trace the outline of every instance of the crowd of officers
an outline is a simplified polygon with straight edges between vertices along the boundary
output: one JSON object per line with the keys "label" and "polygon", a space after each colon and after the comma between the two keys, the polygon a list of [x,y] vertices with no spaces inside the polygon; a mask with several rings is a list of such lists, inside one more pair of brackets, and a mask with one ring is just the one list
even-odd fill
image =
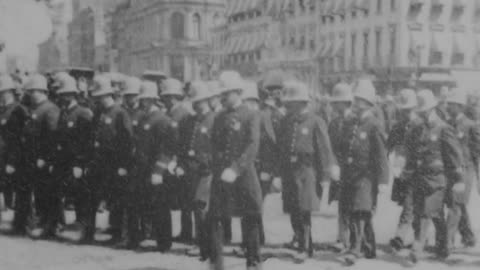
{"label": "crowd of officers", "polygon": [[[91,90],[65,73],[55,74],[54,90],[48,89],[46,78],[37,74],[31,75],[20,90],[8,75],[0,75],[1,190],[9,207],[15,210],[13,233],[26,234],[34,238],[51,238],[73,227],[80,233],[80,243],[94,242],[97,211],[108,208],[112,246],[136,249],[144,239],[156,239],[158,251],[167,252],[175,241],[197,244],[189,253],[198,255],[204,261],[209,260],[213,269],[224,269],[222,252],[224,243],[231,242],[231,217],[241,217],[242,241],[240,253],[246,258],[247,270],[260,269],[262,261],[260,246],[265,243],[262,215],[263,200],[273,190],[282,190],[283,208],[290,216],[294,239],[284,246],[297,250],[295,260],[301,263],[313,254],[311,214],[319,209],[323,183],[330,180],[330,199],[339,201],[338,242],[335,246],[347,264],[354,264],[358,258],[376,258],[375,236],[372,219],[377,207],[377,194],[386,191],[391,172],[387,156],[394,155],[403,168],[393,170],[394,180],[392,198],[403,207],[397,234],[389,244],[398,251],[407,247],[407,234],[413,230],[415,238],[409,258],[415,263],[425,248],[429,223],[432,219],[436,230],[436,255],[445,259],[453,247],[455,233],[459,231],[466,246],[474,246],[476,241],[469,222],[467,206],[472,185],[477,176],[480,150],[480,130],[478,124],[466,116],[467,94],[455,88],[446,99],[439,101],[430,90],[401,90],[396,98],[379,103],[375,88],[369,79],[360,79],[352,85],[339,82],[326,102],[317,102],[307,85],[297,80],[280,77],[264,80],[260,98],[257,83],[243,79],[236,71],[225,71],[214,81],[193,81],[186,92],[183,83],[174,79],[166,79],[159,90],[156,83],[127,77],[118,85],[106,76],[96,76]],[[181,210],[181,234],[172,237],[171,210]],[[76,212],[76,223],[66,226],[62,209],[70,204]],[[332,108],[333,114],[326,112],[326,107]]]}

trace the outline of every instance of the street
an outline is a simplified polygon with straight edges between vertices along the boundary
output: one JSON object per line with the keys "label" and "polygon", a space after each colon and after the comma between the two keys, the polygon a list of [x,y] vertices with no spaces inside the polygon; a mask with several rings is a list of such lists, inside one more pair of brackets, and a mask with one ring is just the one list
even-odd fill
{"label": "street", "polygon": [[[200,262],[195,258],[185,256],[184,252],[187,246],[175,244],[173,250],[167,254],[162,254],[155,252],[139,253],[115,250],[110,248],[95,246],[78,246],[65,243],[42,241],[34,241],[24,238],[5,237],[0,236],[0,269],[11,270],[58,270],[63,269],[78,270],[187,270],[208,269],[208,264]],[[264,219],[266,226],[267,245],[263,250],[264,256],[269,258],[264,264],[263,269],[267,270],[296,269],[302,270],[313,269],[342,269],[346,268],[338,261],[338,256],[321,248],[324,244],[334,242],[336,237],[336,226],[335,205],[324,207],[321,212],[316,214],[314,220],[314,240],[320,248],[315,254],[314,258],[310,259],[303,265],[298,265],[293,262],[291,251],[280,248],[281,244],[290,240],[291,236],[291,230],[287,216],[282,213],[280,196],[275,194],[269,196],[266,202]],[[375,221],[379,246],[378,256],[377,260],[361,260],[353,269],[402,269],[406,267],[405,261],[386,252],[388,241],[394,233],[400,209],[388,200],[388,194],[381,196],[381,201]],[[456,252],[445,262],[437,262],[431,259],[426,259],[410,269],[478,269],[480,265],[480,246],[472,250],[460,250]],[[245,269],[243,260],[228,255],[226,262],[229,270]],[[480,233],[480,211],[472,211],[473,227],[478,236]],[[240,239],[240,230],[238,220],[234,220],[234,242],[238,243]],[[174,212],[175,234],[178,233],[179,214]],[[479,201],[478,196],[475,192],[471,206],[472,210]],[[230,255],[232,247],[227,247],[225,252]]]}

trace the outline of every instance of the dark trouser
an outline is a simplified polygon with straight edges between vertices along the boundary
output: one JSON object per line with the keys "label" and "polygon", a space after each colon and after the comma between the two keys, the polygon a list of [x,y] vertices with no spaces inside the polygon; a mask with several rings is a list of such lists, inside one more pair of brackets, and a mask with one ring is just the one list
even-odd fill
{"label": "dark trouser", "polygon": [[25,186],[15,188],[15,214],[13,224],[13,228],[16,233],[24,234],[26,231],[27,221],[29,216],[31,212],[31,191],[26,184]]}
{"label": "dark trouser", "polygon": [[193,211],[188,207],[184,207],[181,211],[181,228],[180,237],[184,240],[185,240],[189,241],[193,239]]}
{"label": "dark trouser", "polygon": [[405,244],[408,233],[412,230],[412,226],[414,218],[414,214],[413,191],[413,187],[409,187],[407,191],[406,192],[405,198],[403,204],[403,208],[400,216],[399,223],[397,229],[397,237],[399,237]]}
{"label": "dark trouser", "polygon": [[99,159],[94,163],[95,167],[91,169],[91,174],[87,176],[87,188],[88,198],[87,202],[88,206],[88,211],[86,234],[86,240],[93,240],[95,235],[96,227],[96,214],[101,202],[108,199],[107,186],[111,183],[110,179],[113,177],[115,172],[114,169],[99,162],[103,159]]}
{"label": "dark trouser", "polygon": [[[425,216],[417,216],[414,220],[415,242],[413,246],[413,252],[418,253],[423,252],[428,236],[427,234],[430,223],[430,218]],[[442,255],[448,253],[447,230],[447,226],[444,215],[440,214],[433,217],[431,219],[433,222],[435,228],[436,238],[436,250],[437,254]]]}
{"label": "dark trouser", "polygon": [[[260,252],[259,227],[261,216],[259,215],[248,215],[241,218],[245,225],[245,243],[246,253],[247,267],[256,266],[261,263]],[[210,243],[211,249],[210,256],[210,260],[213,265],[215,270],[224,270],[223,255],[222,256],[224,240],[223,239],[224,234],[221,219],[213,218],[210,223]]]}
{"label": "dark trouser", "polygon": [[469,216],[466,205],[462,203],[454,203],[448,210],[447,226],[448,234],[448,243],[449,249],[454,248],[455,236],[458,230],[462,237],[462,243],[468,243],[475,242],[475,237],[471,227]]}
{"label": "dark trouser", "polygon": [[356,211],[350,214],[350,224],[351,238],[350,236],[351,243],[350,252],[357,257],[362,257],[363,254],[367,258],[374,258],[376,255],[376,250],[375,235],[373,226],[372,221],[372,216],[371,212],[365,211]]}
{"label": "dark trouser", "polygon": [[306,252],[311,255],[313,252],[312,240],[311,229],[311,213],[308,211],[304,211],[298,210],[291,213],[290,218],[295,234],[298,238],[299,242],[299,252]]}
{"label": "dark trouser", "polygon": [[350,222],[348,212],[345,205],[345,201],[343,200],[339,200],[338,211],[338,242],[342,243],[345,248],[349,248],[350,246]]}
{"label": "dark trouser", "polygon": [[223,238],[226,244],[227,243],[231,243],[232,239],[232,219],[229,217],[224,217],[221,221],[223,229],[223,234],[224,232]]}
{"label": "dark trouser", "polygon": [[52,175],[46,170],[36,170],[36,174],[30,176],[31,180],[34,182],[33,189],[35,200],[35,206],[39,220],[40,226],[45,230],[45,234],[49,236],[54,236],[55,234],[56,227],[62,220],[63,214],[61,204],[61,200],[60,183],[56,181]]}
{"label": "dark trouser", "polygon": [[195,210],[194,213],[195,213],[196,237],[197,244],[200,250],[200,254],[201,258],[208,258],[210,253],[209,248],[209,224],[206,215],[205,211],[199,210]]}
{"label": "dark trouser", "polygon": [[147,211],[149,216],[151,216],[152,220],[152,227],[157,243],[157,247],[162,253],[170,249],[172,245],[172,220],[171,215],[170,208],[167,202],[166,198],[167,191],[165,186],[162,185],[151,188],[153,189],[151,195],[150,200]]}

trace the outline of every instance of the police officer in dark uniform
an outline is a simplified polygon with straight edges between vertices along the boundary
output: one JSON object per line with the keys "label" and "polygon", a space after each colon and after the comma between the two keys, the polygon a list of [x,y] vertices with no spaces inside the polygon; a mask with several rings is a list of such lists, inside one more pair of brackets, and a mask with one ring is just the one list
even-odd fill
{"label": "police officer in dark uniform", "polygon": [[311,212],[319,210],[321,194],[318,193],[320,183],[325,180],[330,180],[331,175],[336,174],[335,178],[338,180],[339,170],[332,151],[327,128],[324,120],[309,110],[310,93],[306,84],[293,80],[284,82],[284,95],[283,102],[287,110],[287,116],[282,120],[279,133],[280,163],[283,192],[284,211],[290,214],[294,231],[298,238],[300,244],[296,258],[300,264],[308,257],[313,255],[311,228]]}
{"label": "police officer in dark uniform", "polygon": [[453,198],[465,193],[465,185],[463,181],[463,155],[461,146],[455,133],[455,129],[442,120],[436,111],[437,101],[433,94],[430,90],[421,90],[417,95],[418,105],[417,112],[422,120],[420,132],[411,143],[413,147],[407,148],[406,171],[412,171],[411,177],[416,184],[413,191],[415,240],[410,258],[415,263],[423,251],[427,236],[430,220],[434,222],[436,235],[436,253],[439,258],[445,258],[449,256],[449,251],[447,235],[447,227],[444,214],[444,206],[447,190]]}
{"label": "police officer in dark uniform", "polygon": [[51,237],[55,236],[57,227],[61,220],[61,210],[60,183],[54,176],[57,132],[58,130],[58,122],[60,111],[58,107],[48,100],[47,80],[41,75],[36,74],[31,76],[25,87],[26,94],[31,101],[30,112],[30,117],[26,124],[23,135],[25,140],[26,158],[26,175],[33,188],[33,192],[35,200],[35,206],[39,219],[39,225],[29,232],[32,237]]}
{"label": "police officer in dark uniform", "polygon": [[354,95],[353,112],[354,117],[346,123],[343,130],[342,153],[340,159],[346,161],[341,169],[343,184],[340,197],[349,216],[351,231],[351,241],[350,252],[344,257],[346,264],[354,264],[360,257],[372,258],[376,257],[376,249],[375,236],[372,221],[373,215],[377,206],[377,197],[379,190],[385,192],[389,177],[387,154],[379,121],[375,114],[375,103],[376,99],[375,90],[371,81],[363,78],[357,82],[353,91]]}
{"label": "police officer in dark uniform", "polygon": [[13,233],[18,234],[25,234],[26,223],[30,204],[30,194],[31,190],[26,180],[24,173],[25,166],[24,157],[24,149],[21,137],[28,115],[26,109],[17,102],[15,95],[16,87],[11,77],[7,75],[0,75],[0,136],[3,143],[3,150],[1,159],[3,167],[0,172],[0,187],[4,194],[7,206],[15,210],[15,215],[13,225]]}
{"label": "police officer in dark uniform", "polygon": [[255,166],[260,138],[260,118],[257,113],[248,109],[242,102],[241,92],[244,84],[239,74],[232,71],[226,71],[221,74],[219,79],[223,95],[224,110],[215,119],[212,132],[213,152],[213,177],[211,191],[210,206],[208,216],[211,223],[211,244],[210,261],[216,269],[224,269],[222,254],[223,240],[223,234],[222,219],[236,215],[241,217],[247,226],[245,234],[247,269],[252,270],[260,268],[261,260],[260,255],[259,228],[262,212],[262,193]]}
{"label": "police officer in dark uniform", "polygon": [[59,180],[63,181],[63,185],[65,188],[64,197],[72,199],[76,213],[76,224],[79,228],[81,233],[80,238],[82,238],[88,223],[89,207],[89,197],[90,191],[86,179],[87,166],[91,159],[91,154],[92,128],[92,120],[93,114],[91,110],[78,104],[77,97],[79,93],[75,79],[67,75],[60,79],[60,87],[56,93],[61,111],[58,126],[58,132],[56,148],[57,149],[55,166],[56,168],[55,173]]}
{"label": "police officer in dark uniform", "polygon": [[[209,228],[206,219],[206,212],[208,211],[209,197],[212,175],[212,159],[211,134],[215,113],[211,111],[208,101],[212,94],[205,82],[199,81],[193,81],[190,86],[190,100],[196,113],[184,119],[179,126],[179,139],[180,151],[178,154],[178,166],[176,171],[179,178],[185,186],[183,195],[187,201],[187,206],[194,211],[195,217],[196,238],[201,261],[207,260],[209,256],[208,233]],[[197,249],[189,250],[188,254],[196,256]]]}
{"label": "police officer in dark uniform", "polygon": [[[94,141],[93,160],[91,164],[90,187],[93,193],[92,204],[90,210],[90,215],[89,230],[87,235],[88,239],[92,239],[95,227],[95,214],[101,201],[106,200],[109,207],[113,220],[111,220],[112,230],[112,243],[119,243],[122,239],[122,225],[126,220],[126,213],[127,205],[131,200],[128,196],[127,191],[132,160],[133,144],[133,139],[131,119],[126,111],[120,105],[115,102],[110,80],[105,77],[99,76],[94,79],[95,89],[91,96],[96,99],[101,108],[97,124],[94,128]],[[121,222],[115,221],[115,216],[123,221]]]}
{"label": "police officer in dark uniform", "polygon": [[[353,96],[351,86],[345,83],[340,83],[335,85],[330,100],[330,104],[335,114],[335,116],[329,124],[329,135],[333,151],[341,167],[346,166],[346,160],[342,160],[342,146],[343,128],[345,124],[352,116],[351,107],[353,100]],[[337,242],[334,246],[335,249],[340,252],[347,250],[350,246],[349,235],[350,232],[349,227],[349,222],[345,207],[343,204],[344,200],[340,200],[338,208],[338,235]],[[343,181],[339,181],[338,184],[335,182],[330,183],[330,191],[329,200],[338,200],[338,195],[340,191]]]}
{"label": "police officer in dark uniform", "polygon": [[458,229],[462,237],[462,243],[467,247],[473,247],[477,243],[470,222],[470,217],[467,208],[473,184],[477,177],[476,172],[476,161],[478,161],[480,156],[480,127],[474,121],[467,118],[464,112],[467,105],[467,93],[459,89],[452,89],[450,95],[446,98],[447,108],[450,118],[449,122],[455,129],[457,137],[460,142],[463,154],[464,166],[464,177],[463,182],[465,186],[465,192],[459,196],[451,197],[447,203],[449,206],[449,213],[447,222],[448,226],[449,243],[452,247],[454,243],[454,237]]}
{"label": "police officer in dark uniform", "polygon": [[[179,235],[175,237],[176,241],[189,243],[193,241],[193,213],[189,207],[183,196],[185,187],[175,174],[174,168],[170,168],[172,175],[168,177],[167,181],[172,187],[171,206],[173,210],[180,209],[181,211],[181,230]],[[178,80],[170,78],[162,82],[162,88],[161,97],[168,110],[168,115],[172,120],[172,126],[176,131],[178,137],[178,124],[192,113],[187,109],[183,100],[184,99],[183,84]],[[178,149],[174,152],[178,153]]]}
{"label": "police officer in dark uniform", "polygon": [[[141,200],[141,209],[139,209],[137,219],[145,219],[152,220],[153,224],[154,233],[157,243],[157,247],[160,252],[166,252],[172,247],[172,223],[169,202],[170,187],[165,180],[168,170],[169,165],[172,161],[175,154],[177,142],[176,131],[172,124],[172,120],[156,105],[159,98],[157,85],[153,82],[146,81],[142,83],[141,92],[138,98],[143,112],[142,116],[139,120],[136,138],[136,149],[135,154],[136,168],[137,172],[135,174],[141,183],[139,193],[146,201]],[[137,227],[131,227],[130,240],[132,245],[136,245],[139,240]],[[134,226],[135,222],[130,224]]]}

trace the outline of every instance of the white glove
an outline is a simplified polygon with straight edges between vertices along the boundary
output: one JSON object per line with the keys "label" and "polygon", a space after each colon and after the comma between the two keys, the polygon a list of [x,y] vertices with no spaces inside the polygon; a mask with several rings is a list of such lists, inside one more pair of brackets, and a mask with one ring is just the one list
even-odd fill
{"label": "white glove", "polygon": [[175,173],[177,177],[181,177],[185,175],[185,172],[183,168],[179,167],[178,166],[175,170]]}
{"label": "white glove", "polygon": [[156,186],[159,185],[163,184],[163,176],[159,174],[153,174],[151,178],[151,181],[152,185]]}
{"label": "white glove", "polygon": [[224,170],[221,176],[221,180],[227,183],[234,183],[236,180],[238,176],[236,172],[230,168],[228,168]]}
{"label": "white glove", "polygon": [[465,183],[456,183],[456,185],[455,183],[452,189],[455,194],[464,193],[466,189],[466,187]]}
{"label": "white glove", "polygon": [[45,166],[45,161],[42,159],[38,159],[37,162],[37,167],[41,169]]}
{"label": "white glove", "polygon": [[333,165],[331,168],[330,172],[330,176],[332,180],[337,181],[341,180],[340,179],[340,167],[337,165]]}
{"label": "white glove", "polygon": [[127,175],[127,170],[123,168],[119,168],[118,171],[118,175],[122,177]]}
{"label": "white glove", "polygon": [[14,167],[10,165],[6,165],[6,166],[5,170],[8,175],[10,175],[14,173],[16,172],[14,171],[16,171]]}
{"label": "white glove", "polygon": [[275,189],[275,190],[280,191],[281,191],[282,187],[282,183],[281,178],[277,177],[276,176],[273,180],[272,184]]}
{"label": "white glove", "polygon": [[384,184],[380,184],[379,187],[379,193],[382,194],[386,194],[388,191],[388,185]]}
{"label": "white glove", "polygon": [[269,181],[271,178],[270,174],[263,172],[261,172],[260,175],[260,180],[263,181]]}
{"label": "white glove", "polygon": [[167,166],[167,168],[170,173],[170,174],[175,175],[175,169],[177,166],[177,162],[175,161],[171,161]]}
{"label": "white glove", "polygon": [[78,167],[74,167],[73,170],[73,176],[77,179],[81,178],[83,175],[83,171],[82,169]]}

